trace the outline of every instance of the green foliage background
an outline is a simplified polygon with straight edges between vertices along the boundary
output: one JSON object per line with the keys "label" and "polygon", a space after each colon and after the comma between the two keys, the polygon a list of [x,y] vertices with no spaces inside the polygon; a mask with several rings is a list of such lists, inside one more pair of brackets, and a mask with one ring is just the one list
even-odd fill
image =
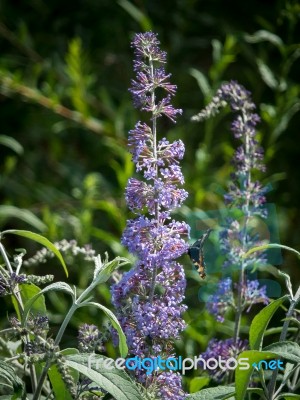
{"label": "green foliage background", "polygon": [[[175,126],[167,121],[161,121],[160,134],[173,140],[181,138],[187,146],[183,166],[189,198],[179,217],[186,220],[192,210],[217,210],[223,207],[222,194],[226,187],[231,168],[230,161],[235,144],[229,131],[230,119],[224,114],[203,124],[195,124],[189,121],[208,101],[223,81],[235,79],[251,91],[262,120],[259,128],[262,144],[266,152],[267,172],[261,177],[270,190],[267,202],[276,203],[281,243],[298,248],[300,239],[299,208],[300,189],[299,146],[299,78],[300,58],[299,31],[300,3],[292,0],[254,1],[147,0],[76,0],[72,2],[50,1],[5,1],[0,2],[0,114],[1,120],[0,143],[0,229],[30,229],[41,233],[52,241],[75,238],[81,246],[90,243],[100,254],[107,250],[110,255],[128,255],[120,243],[120,238],[129,214],[124,199],[124,190],[127,180],[133,173],[133,166],[126,149],[127,132],[142,117],[132,106],[128,87],[133,76],[130,43],[134,33],[151,29],[158,34],[163,48],[168,54],[167,71],[172,72],[172,80],[179,88],[174,104],[185,111]],[[202,284],[186,256],[182,261],[186,267],[188,285],[186,302],[190,306],[186,316],[188,328],[177,350],[182,354],[196,354],[204,350],[208,339],[217,331],[230,336],[230,321],[220,328],[203,310],[203,305],[197,302],[197,291]],[[70,276],[69,281],[84,286],[92,273],[86,265],[77,261],[68,265]],[[76,340],[76,328],[82,319],[89,323],[100,321],[98,313],[86,311],[75,319],[65,342]],[[69,301],[55,295],[50,298],[54,320],[58,325]],[[285,256],[282,268],[298,282],[300,275],[295,259]],[[38,249],[24,240],[8,238],[7,247],[26,247],[30,256]],[[103,301],[110,305],[109,288],[98,293]],[[34,273],[53,272],[53,260],[41,270]],[[2,312],[2,325],[6,325],[5,308]]]}

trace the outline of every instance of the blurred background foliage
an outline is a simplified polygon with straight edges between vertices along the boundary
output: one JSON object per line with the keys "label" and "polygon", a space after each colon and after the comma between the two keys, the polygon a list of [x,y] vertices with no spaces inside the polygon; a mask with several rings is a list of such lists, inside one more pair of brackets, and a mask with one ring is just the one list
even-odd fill
{"label": "blurred background foliage", "polygon": [[[126,149],[127,133],[142,116],[133,108],[128,88],[133,75],[130,42],[134,33],[151,29],[158,34],[163,48],[168,54],[167,71],[172,72],[172,82],[179,87],[174,103],[185,111],[175,126],[168,121],[160,121],[160,133],[172,140],[181,138],[187,147],[183,167],[189,198],[178,217],[190,221],[195,210],[221,210],[231,168],[230,161],[236,145],[229,130],[231,118],[224,111],[214,119],[201,124],[191,123],[190,118],[206,104],[223,81],[235,79],[251,91],[262,121],[259,127],[261,141],[266,153],[267,172],[260,177],[270,188],[267,201],[276,205],[278,229],[282,243],[299,249],[300,235],[300,207],[299,129],[300,115],[299,82],[300,58],[299,30],[300,2],[294,0],[212,1],[190,0],[76,0],[69,2],[36,0],[26,1],[2,0],[0,4],[0,111],[1,121],[0,142],[0,229],[15,228],[40,232],[51,240],[76,239],[81,247],[89,242],[97,252],[109,251],[110,256],[127,254],[119,242],[129,214],[124,199],[124,190],[127,180],[135,171]],[[177,344],[180,354],[194,355],[204,350],[208,340],[217,331],[228,337],[232,331],[231,321],[220,326],[205,313],[203,303],[196,301],[201,283],[187,257],[183,257],[188,279],[186,302],[189,306],[186,318],[188,325],[184,340]],[[70,281],[84,287],[92,269],[79,261],[69,263]],[[63,298],[52,298],[53,315],[58,325],[68,304]],[[295,259],[284,255],[282,268],[298,281],[300,273]],[[79,315],[73,325],[74,330],[81,319],[87,322],[103,321],[101,315],[91,314]],[[25,246],[31,256],[38,248],[22,240],[5,243],[12,248]],[[99,294],[103,302],[110,304],[108,287]],[[217,236],[212,235],[210,251],[216,253]],[[193,380],[190,390],[197,390],[203,383]],[[53,272],[52,262],[41,271]],[[222,260],[215,256],[214,261],[220,264]]]}

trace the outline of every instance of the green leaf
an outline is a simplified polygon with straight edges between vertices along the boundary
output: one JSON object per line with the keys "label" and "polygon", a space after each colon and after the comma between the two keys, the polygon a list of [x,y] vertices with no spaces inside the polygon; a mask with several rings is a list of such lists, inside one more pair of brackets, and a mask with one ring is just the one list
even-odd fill
{"label": "green leaf", "polygon": [[141,12],[139,8],[138,8],[133,4],[127,0],[119,0],[118,3],[123,9],[127,11],[127,12],[135,21],[139,23],[141,27],[144,31],[148,31],[152,30],[152,26],[151,21],[145,14]]}
{"label": "green leaf", "polygon": [[117,330],[119,337],[119,348],[121,356],[121,357],[125,357],[128,353],[128,347],[126,341],[126,337],[123,331],[117,318],[116,317],[109,309],[102,305],[98,303],[92,302],[85,302],[81,304],[80,303],[80,307],[89,306],[94,306],[98,308],[104,312],[109,319],[113,327]]}
{"label": "green leaf", "polygon": [[288,107],[288,109],[285,113],[281,113],[280,118],[273,130],[272,135],[272,137],[274,140],[280,136],[287,128],[289,123],[292,118],[300,109],[300,103],[298,102],[292,106]]}
{"label": "green leaf", "polygon": [[[22,326],[24,326],[25,325],[28,314],[34,307],[33,305],[38,301],[40,296],[45,293],[51,291],[62,291],[66,293],[70,294],[73,300],[75,299],[74,293],[70,286],[64,282],[56,282],[49,285],[43,289],[41,291],[39,288],[39,292],[29,298],[27,302],[25,303],[22,318]],[[35,285],[31,285],[29,286],[33,286]],[[46,313],[45,311],[44,314]]]}
{"label": "green leaf", "polygon": [[284,373],[283,375],[283,379],[282,377],[283,382],[286,382],[290,376],[295,370],[295,368],[297,368],[294,363],[287,362],[285,365]]}
{"label": "green leaf", "polygon": [[[35,297],[39,297],[38,300],[32,308],[31,311],[34,314],[46,315],[46,309],[45,300],[43,296],[41,296],[41,289],[37,286],[33,284],[21,284],[23,285],[19,285],[20,291],[21,296],[23,304],[26,304],[31,298]],[[12,300],[12,302],[14,306],[16,312],[19,319],[21,319],[23,314],[19,309],[19,305],[17,301],[13,295]]]}
{"label": "green leaf", "polygon": [[235,392],[235,388],[231,386],[219,386],[212,388],[204,389],[199,392],[189,395],[188,395],[187,399],[190,400],[220,400],[227,399],[233,396]]}
{"label": "green leaf", "polygon": [[280,48],[283,44],[282,39],[278,36],[268,31],[264,30],[260,30],[256,32],[253,35],[245,34],[244,39],[249,43],[257,43],[265,41],[267,41]]}
{"label": "green leaf", "polygon": [[211,378],[203,376],[199,376],[191,379],[189,387],[190,389],[190,393],[194,393],[198,391],[209,384]]}
{"label": "green leaf", "polygon": [[275,398],[278,400],[282,399],[287,400],[294,400],[298,399],[298,400],[300,399],[300,395],[298,394],[286,393],[282,393],[277,397]]}
{"label": "green leaf", "polygon": [[250,367],[247,369],[236,368],[235,373],[236,396],[236,400],[244,400],[250,378],[254,368],[254,363],[257,363],[263,360],[277,359],[279,357],[275,354],[267,351],[261,351],[252,350],[248,351],[245,351],[239,354],[238,361],[242,358],[248,359],[249,365]]}
{"label": "green leaf", "polygon": [[21,396],[18,398],[23,398],[22,396],[24,393],[24,389],[25,391],[24,385],[21,379],[19,378],[14,369],[11,365],[4,361],[0,361],[0,376],[10,384],[11,384],[13,389],[14,393],[17,393]]}
{"label": "green leaf", "polygon": [[47,226],[38,218],[30,211],[26,209],[22,209],[14,206],[6,205],[1,205],[0,208],[0,219],[3,221],[10,218],[17,218],[25,222],[42,232],[46,230]]}
{"label": "green leaf", "polygon": [[276,300],[275,300],[261,310],[254,318],[251,324],[249,334],[249,344],[251,349],[256,350],[260,350],[262,346],[263,339],[264,333],[272,317],[276,311],[283,303],[289,296],[286,295]]}
{"label": "green leaf", "polygon": [[257,59],[257,63],[259,71],[263,80],[271,89],[275,89],[278,88],[278,83],[272,71],[261,59]]}
{"label": "green leaf", "polygon": [[30,301],[33,297],[37,297],[37,301],[32,305],[30,311],[35,314],[45,315],[47,311],[46,308],[44,296],[41,296],[41,289],[37,286],[33,284],[23,284],[20,286],[21,296],[23,301],[23,305]]}
{"label": "green leaf", "polygon": [[[73,398],[70,393],[69,390],[66,385],[56,364],[53,364],[48,371],[48,375],[53,389],[53,391],[57,399],[59,398],[63,398],[65,400],[72,400]],[[77,354],[80,352],[76,349],[71,348],[69,349],[65,349],[60,352],[63,356]],[[77,382],[79,377],[79,373],[75,370],[74,369],[70,369],[70,374],[72,377],[75,383]]]}
{"label": "green leaf", "polygon": [[[134,383],[124,371],[116,368],[109,369],[104,367],[102,363],[106,358],[102,356],[94,354],[90,354],[82,354],[65,357],[65,364],[83,374],[109,393],[115,398],[119,400],[143,400],[141,395],[137,387]],[[89,367],[89,359],[91,362],[91,367]]]}
{"label": "green leaf", "polygon": [[1,236],[4,236],[6,234],[14,234],[16,235],[25,237],[41,244],[47,248],[55,254],[60,261],[63,267],[67,277],[68,275],[68,271],[62,256],[59,250],[46,238],[45,237],[30,231],[24,230],[6,230],[1,233]]}
{"label": "green leaf", "polygon": [[212,51],[213,56],[213,60],[216,64],[220,61],[222,54],[222,50],[223,46],[221,42],[217,39],[213,39],[212,41],[213,53]]}
{"label": "green leaf", "polygon": [[278,274],[284,278],[286,286],[287,289],[289,294],[290,294],[291,298],[293,298],[293,293],[291,281],[290,276],[282,271],[278,270]]}
{"label": "green leaf", "polygon": [[257,394],[261,396],[261,399],[265,399],[264,392],[265,391],[261,388],[248,388],[247,390],[247,394],[250,393],[250,394],[253,393]]}
{"label": "green leaf", "polygon": [[211,95],[212,90],[208,81],[208,80],[204,74],[200,71],[196,69],[192,68],[189,71],[190,75],[194,77],[196,80],[200,89],[202,92],[204,97],[210,97]]}
{"label": "green leaf", "polygon": [[99,285],[98,284],[106,282],[111,276],[113,272],[121,266],[130,263],[130,262],[131,261],[126,258],[122,257],[117,257],[111,261],[108,262],[107,259],[103,264],[99,254],[99,256],[95,258],[95,263],[96,265],[94,274],[95,284]]}
{"label": "green leaf", "polygon": [[[265,337],[272,335],[279,334],[281,334],[282,330],[282,326],[277,327],[271,328],[270,328],[265,331],[264,336]],[[288,328],[288,332],[290,333],[294,333],[298,332],[298,328],[294,327],[290,327],[292,328]],[[281,320],[284,321],[285,319]],[[300,325],[300,322],[299,323]]]}
{"label": "green leaf", "polygon": [[275,243],[269,243],[271,244],[261,245],[263,246],[258,246],[251,248],[248,252],[244,254],[243,258],[245,258],[249,256],[251,254],[255,252],[265,250],[271,248],[281,248],[292,252],[298,255],[298,257],[300,257],[300,253],[296,250],[290,247],[283,245]]}
{"label": "green leaf", "polygon": [[21,144],[12,137],[10,136],[4,135],[0,135],[0,145],[3,145],[9,148],[19,155],[23,154],[24,150]]}
{"label": "green leaf", "polygon": [[300,364],[300,347],[297,343],[289,341],[284,341],[280,342],[274,343],[264,348],[264,351],[269,351],[292,362]]}
{"label": "green leaf", "polygon": [[62,377],[57,367],[57,365],[52,365],[48,371],[48,376],[50,380],[55,397],[56,398],[62,398],[65,400],[72,400],[73,398]]}

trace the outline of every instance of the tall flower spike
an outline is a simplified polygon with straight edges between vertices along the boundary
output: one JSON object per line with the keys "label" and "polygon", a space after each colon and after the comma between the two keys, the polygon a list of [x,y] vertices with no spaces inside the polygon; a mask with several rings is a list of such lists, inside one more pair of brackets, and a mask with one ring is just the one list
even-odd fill
{"label": "tall flower spike", "polygon": [[[180,207],[187,196],[187,192],[178,186],[185,183],[179,164],[184,154],[184,146],[181,139],[171,143],[164,137],[157,139],[157,119],[164,115],[175,122],[176,116],[182,112],[171,105],[171,99],[176,91],[176,86],[169,83],[170,74],[166,74],[163,66],[166,62],[166,53],[160,50],[157,35],[151,32],[136,34],[132,43],[135,57],[134,64],[135,77],[132,81],[131,91],[135,106],[150,113],[150,126],[144,122],[138,122],[129,133],[128,147],[137,171],[145,180],[134,178],[129,179],[126,190],[126,200],[129,208],[137,217],[128,221],[121,241],[138,259],[133,269],[123,275],[122,280],[112,287],[112,300],[116,308],[119,320],[126,335],[130,353],[142,357],[155,357],[159,355],[163,358],[174,356],[173,341],[178,338],[185,325],[181,316],[186,307],[182,304],[186,282],[182,266],[174,260],[187,251],[187,245],[183,238],[189,235],[189,228],[185,223],[171,220],[170,213],[174,208]],[[171,371],[166,372],[156,371],[147,376],[145,371],[136,371],[135,376],[155,398],[166,400],[170,399],[179,400],[184,399],[185,395],[181,387],[181,376]]]}
{"label": "tall flower spike", "polygon": [[[260,119],[258,115],[254,112],[255,106],[248,91],[236,82],[232,81],[222,85],[208,106],[192,119],[198,121],[214,116],[228,104],[235,115],[231,128],[235,138],[241,142],[234,155],[232,163],[235,171],[231,175],[231,181],[228,192],[224,195],[225,204],[239,210],[239,221],[231,217],[227,219],[220,234],[220,241],[221,249],[226,256],[223,266],[225,275],[239,271],[239,282],[232,285],[232,278],[223,278],[218,284],[216,291],[208,298],[208,309],[220,322],[224,322],[224,314],[228,308],[233,308],[235,312],[235,328],[232,342],[237,350],[240,344],[239,331],[241,316],[244,311],[248,312],[253,304],[260,303],[267,304],[269,300],[266,293],[266,286],[259,287],[259,282],[255,279],[246,279],[246,271],[258,264],[263,265],[266,261],[265,255],[256,253],[246,258],[243,257],[249,249],[259,244],[258,238],[251,229],[251,220],[255,217],[265,218],[267,214],[264,206],[266,189],[261,186],[260,182],[253,180],[253,174],[255,170],[265,171],[263,163],[263,151],[256,138],[256,126]],[[217,379],[225,378],[221,373]],[[234,295],[233,286],[238,293]]]}

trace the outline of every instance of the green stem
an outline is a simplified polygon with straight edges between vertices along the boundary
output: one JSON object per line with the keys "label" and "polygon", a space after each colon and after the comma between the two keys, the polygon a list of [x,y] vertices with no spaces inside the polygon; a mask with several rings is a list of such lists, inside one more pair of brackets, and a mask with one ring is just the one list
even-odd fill
{"label": "green stem", "polygon": [[0,241],[0,250],[5,263],[11,275],[12,273],[13,275],[13,270],[11,266],[10,262],[8,258],[4,247]]}
{"label": "green stem", "polygon": [[[18,304],[20,314],[24,311],[24,307],[22,299],[19,290],[18,285],[15,285],[12,289],[12,294],[15,298]],[[12,267],[8,258],[4,247],[0,240],[0,251],[9,272],[12,275],[14,271],[13,271]],[[37,386],[37,377],[35,367],[32,365],[29,366],[32,389],[34,391],[35,391]],[[30,343],[30,339],[29,335],[26,335],[25,338],[26,343]]]}
{"label": "green stem", "polygon": [[258,372],[258,373],[260,377],[260,382],[262,386],[264,392],[263,397],[264,400],[267,400],[268,392],[268,391],[265,381],[263,370],[260,369]]}
{"label": "green stem", "polygon": [[292,390],[294,390],[296,387],[297,383],[299,383],[299,379],[300,367],[297,367],[294,373],[294,374],[291,386],[292,386]]}
{"label": "green stem", "polygon": [[[79,306],[76,301],[71,307],[68,312],[59,330],[55,339],[54,346],[58,346],[67,326],[74,313],[79,307]],[[42,390],[47,374],[52,362],[52,358],[49,358],[46,362],[39,380],[37,386],[37,387],[32,400],[38,400]]]}
{"label": "green stem", "polygon": [[234,341],[236,343],[236,345],[239,337],[239,335],[241,322],[242,310],[243,312],[242,303],[242,288],[244,284],[244,273],[243,268],[240,272],[240,277],[239,281],[238,294],[237,305],[235,318],[234,337],[233,335]]}
{"label": "green stem", "polygon": [[[243,258],[242,260],[240,273],[239,280],[238,292],[237,305],[237,310],[235,318],[234,341],[236,345],[239,337],[240,330],[241,320],[243,309],[243,298],[242,300],[243,289],[245,285],[245,262]],[[243,235],[242,246],[244,252],[247,248],[247,230],[249,221],[250,213],[249,207],[250,203],[250,197],[251,195],[249,191],[247,193],[247,188],[250,188],[251,182],[251,170],[248,168],[247,173],[245,180],[246,186],[246,196],[244,208],[245,212],[245,219],[243,231]],[[250,144],[248,135],[246,135],[244,144],[245,148],[245,155],[246,161],[250,151]],[[246,125],[245,113],[242,108],[242,115],[243,121]]]}
{"label": "green stem", "polygon": [[50,357],[46,362],[37,385],[37,387],[33,396],[32,400],[38,400],[40,397],[41,392],[43,387],[44,381],[47,375],[48,369],[50,368],[52,359],[51,361]]}
{"label": "green stem", "polygon": [[[287,333],[290,322],[290,318],[292,317],[295,307],[298,301],[294,298],[291,302],[289,309],[286,316],[286,320],[285,320],[279,340],[279,342],[284,341],[286,338]],[[271,379],[268,386],[269,395],[269,399],[272,400],[275,398],[274,392],[275,390],[276,382],[278,374],[278,370],[277,369],[273,371]],[[296,295],[297,296],[299,289]]]}
{"label": "green stem", "polygon": [[[153,115],[152,123],[153,145],[153,156],[155,160],[156,164],[156,177],[158,176],[157,155],[157,118]],[[158,269],[156,264],[155,266],[152,275],[150,287],[149,299],[150,305],[153,301],[156,282],[157,273]],[[157,202],[155,204],[155,219],[158,226],[159,223],[159,208]],[[154,67],[152,59],[150,57],[149,62],[151,70],[151,75],[152,81],[154,78]],[[153,109],[154,111],[155,105],[155,95],[154,88],[151,95],[152,110]]]}
{"label": "green stem", "polygon": [[54,346],[58,346],[61,340],[66,328],[70,321],[72,317],[75,312],[79,307],[80,306],[76,303],[74,303],[69,310],[59,330],[55,339]]}
{"label": "green stem", "polygon": [[[76,310],[78,309],[84,300],[89,294],[97,285],[97,280],[94,280],[82,293],[78,298],[72,305],[64,319],[57,334],[54,342],[54,346],[58,346],[61,340],[67,326]],[[35,392],[32,400],[38,400],[40,395],[43,388],[44,381],[46,378],[47,374],[52,362],[52,358],[49,358],[46,362],[41,375]]]}

